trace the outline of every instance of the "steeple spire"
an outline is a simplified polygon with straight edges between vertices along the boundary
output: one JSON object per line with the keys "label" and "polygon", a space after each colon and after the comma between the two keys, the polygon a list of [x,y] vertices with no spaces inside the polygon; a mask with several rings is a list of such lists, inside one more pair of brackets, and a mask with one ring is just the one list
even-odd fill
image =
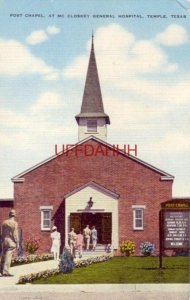
{"label": "steeple spire", "polygon": [[92,29],[92,44],[93,46],[94,38],[94,34]]}
{"label": "steeple spire", "polygon": [[103,104],[101,91],[100,86],[98,73],[94,49],[94,36],[92,31],[92,33],[91,50],[86,79],[83,97],[81,109],[81,112],[75,117],[78,124],[79,124],[79,119],[82,118],[98,118],[100,117],[105,118],[106,124],[110,124],[110,120],[108,115],[104,113],[104,109]]}

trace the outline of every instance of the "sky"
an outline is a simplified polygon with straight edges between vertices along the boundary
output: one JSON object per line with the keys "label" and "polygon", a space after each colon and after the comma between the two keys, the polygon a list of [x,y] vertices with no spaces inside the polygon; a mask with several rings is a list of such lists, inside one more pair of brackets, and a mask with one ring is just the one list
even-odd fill
{"label": "sky", "polygon": [[174,176],[173,197],[190,196],[190,138],[190,72],[190,0],[175,1],[171,0],[149,1],[143,0],[65,0],[44,0],[22,1],[0,0],[0,198],[13,198],[13,185],[11,178],[51,156],[55,154],[54,147],[56,143],[61,150],[62,144],[75,144],[78,140],[78,128],[74,116],[80,112],[91,43],[91,36],[93,31],[96,57],[105,112],[109,115],[112,124],[108,126],[108,143],[122,145],[129,144],[132,148],[136,143],[138,148],[137,156],[142,160]]}

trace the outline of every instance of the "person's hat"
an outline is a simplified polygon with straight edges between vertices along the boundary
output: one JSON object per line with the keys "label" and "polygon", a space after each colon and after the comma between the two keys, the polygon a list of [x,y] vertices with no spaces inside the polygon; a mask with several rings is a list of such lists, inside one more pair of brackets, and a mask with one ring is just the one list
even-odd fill
{"label": "person's hat", "polygon": [[52,230],[56,230],[57,228],[58,227],[54,226],[53,225]]}
{"label": "person's hat", "polygon": [[9,217],[15,217],[16,215],[16,213],[14,209],[12,209],[9,213]]}

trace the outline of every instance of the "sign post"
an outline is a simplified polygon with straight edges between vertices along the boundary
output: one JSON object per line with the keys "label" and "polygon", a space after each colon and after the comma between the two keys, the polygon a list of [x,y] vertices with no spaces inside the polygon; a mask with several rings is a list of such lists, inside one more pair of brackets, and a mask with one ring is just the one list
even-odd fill
{"label": "sign post", "polygon": [[159,220],[160,244],[160,249],[159,262],[160,268],[162,268],[162,264],[163,250],[171,249],[174,250],[178,249],[189,250],[190,248],[190,201],[186,200],[171,200],[161,204],[161,208]]}

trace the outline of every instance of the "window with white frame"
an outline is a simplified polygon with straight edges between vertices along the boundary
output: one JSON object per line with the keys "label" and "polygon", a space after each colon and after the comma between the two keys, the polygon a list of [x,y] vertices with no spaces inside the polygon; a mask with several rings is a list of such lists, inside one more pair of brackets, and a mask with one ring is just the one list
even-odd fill
{"label": "window with white frame", "polygon": [[136,230],[143,230],[144,228],[144,212],[145,206],[138,206],[134,205],[136,206],[132,206],[133,210],[133,229]]}
{"label": "window with white frame", "polygon": [[40,207],[41,213],[41,230],[46,231],[51,230],[51,219],[53,207],[51,206],[42,206],[44,207]]}
{"label": "window with white frame", "polygon": [[97,120],[87,120],[87,132],[97,132]]}

